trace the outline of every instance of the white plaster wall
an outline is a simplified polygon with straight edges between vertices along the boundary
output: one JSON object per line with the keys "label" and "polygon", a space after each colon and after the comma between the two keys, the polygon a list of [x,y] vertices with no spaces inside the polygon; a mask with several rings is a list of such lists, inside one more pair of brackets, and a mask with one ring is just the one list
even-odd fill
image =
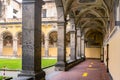
{"label": "white plaster wall", "polygon": [[118,30],[110,40],[109,43],[109,70],[113,78],[113,80],[120,80],[120,30],[119,31]]}

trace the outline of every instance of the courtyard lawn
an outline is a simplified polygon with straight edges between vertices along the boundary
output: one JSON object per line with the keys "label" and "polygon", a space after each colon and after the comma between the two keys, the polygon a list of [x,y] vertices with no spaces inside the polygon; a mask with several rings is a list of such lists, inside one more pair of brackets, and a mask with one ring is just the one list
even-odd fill
{"label": "courtyard lawn", "polygon": [[8,77],[4,76],[6,77],[0,76],[0,80],[6,80],[7,79],[8,80],[8,78],[11,79],[12,79],[12,77]]}
{"label": "courtyard lawn", "polygon": [[[21,70],[21,67],[22,63],[21,59],[0,59],[0,69],[3,69],[5,65],[6,69],[15,70]],[[55,64],[56,63],[56,59],[42,59],[42,68],[44,68]]]}

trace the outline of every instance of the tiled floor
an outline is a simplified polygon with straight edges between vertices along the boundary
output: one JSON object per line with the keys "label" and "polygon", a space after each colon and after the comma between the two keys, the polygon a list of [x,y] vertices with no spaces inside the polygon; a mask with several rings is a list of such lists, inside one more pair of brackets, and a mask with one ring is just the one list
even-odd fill
{"label": "tiled floor", "polygon": [[62,71],[54,72],[46,76],[46,80],[110,80],[107,71],[106,73],[105,65],[98,60],[89,60],[91,59],[87,60],[79,64],[70,70],[65,72]]}

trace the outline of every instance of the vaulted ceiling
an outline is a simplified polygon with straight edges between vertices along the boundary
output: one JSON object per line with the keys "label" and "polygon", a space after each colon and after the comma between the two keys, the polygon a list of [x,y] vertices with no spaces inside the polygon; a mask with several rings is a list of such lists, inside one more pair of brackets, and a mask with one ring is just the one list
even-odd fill
{"label": "vaulted ceiling", "polygon": [[[62,0],[64,8],[64,14],[67,18],[67,15],[69,15],[69,17],[73,17],[75,22],[75,24],[76,26],[81,28],[82,32],[86,34],[87,35],[88,35],[95,32],[95,33],[98,32],[104,36],[106,34],[109,21],[110,21],[111,17],[115,16],[114,15],[113,10],[114,12],[113,8],[114,10],[114,2],[116,1],[112,0]],[[120,0],[115,0],[118,1]]]}
{"label": "vaulted ceiling", "polygon": [[70,14],[71,17],[71,15],[74,16],[75,20],[75,24],[80,27],[84,29],[82,30],[85,30],[85,28],[95,27],[99,29],[99,30],[101,29],[105,29],[100,31],[103,32],[107,31],[106,30],[107,23],[109,19],[110,14],[113,8],[113,1],[111,0],[63,0],[64,4],[63,2],[64,5],[65,15]]}

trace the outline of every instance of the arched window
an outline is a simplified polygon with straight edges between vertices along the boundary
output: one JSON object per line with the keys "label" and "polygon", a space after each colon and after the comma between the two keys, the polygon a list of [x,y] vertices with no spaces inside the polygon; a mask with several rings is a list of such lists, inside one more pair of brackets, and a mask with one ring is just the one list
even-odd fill
{"label": "arched window", "polygon": [[3,33],[3,46],[8,47],[12,47],[13,43],[12,34],[8,32],[4,32],[6,33]]}
{"label": "arched window", "polygon": [[56,47],[57,45],[57,31],[54,31],[50,33],[49,38],[49,46],[52,47]]}

